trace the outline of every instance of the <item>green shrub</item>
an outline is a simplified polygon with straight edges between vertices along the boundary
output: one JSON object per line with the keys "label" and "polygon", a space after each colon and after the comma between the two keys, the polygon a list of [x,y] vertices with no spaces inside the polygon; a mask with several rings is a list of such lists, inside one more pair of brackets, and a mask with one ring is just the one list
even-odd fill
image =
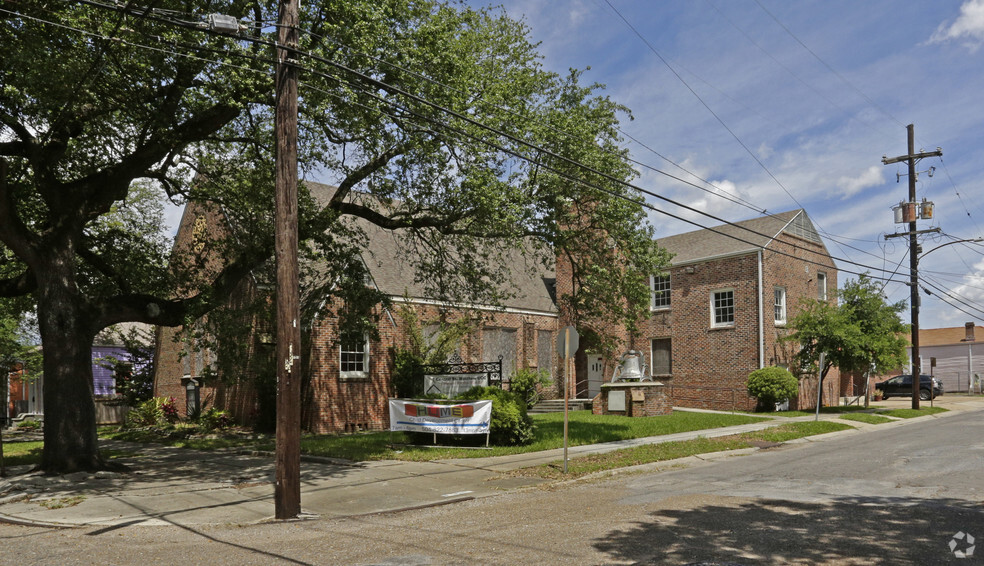
{"label": "green shrub", "polygon": [[16,430],[28,431],[32,431],[42,429],[42,422],[36,420],[30,419],[22,421],[16,425]]}
{"label": "green shrub", "polygon": [[525,402],[514,393],[495,387],[485,387],[477,386],[470,389],[457,398],[463,400],[492,400],[492,411],[490,429],[490,443],[498,445],[522,445],[530,443],[534,436],[534,424],[532,418],[527,414]]}
{"label": "green shrub", "polygon": [[514,373],[509,382],[509,390],[517,395],[520,399],[524,400],[527,409],[532,408],[540,398],[540,393],[543,387],[549,385],[551,381],[549,375],[546,371],[539,371],[528,369],[522,369]]}
{"label": "green shrub", "polygon": [[764,411],[773,411],[777,403],[793,397],[798,394],[798,381],[787,369],[779,367],[767,367],[753,371],[749,376],[747,382],[747,388],[750,395],[758,399],[758,409]]}
{"label": "green shrub", "polygon": [[174,423],[177,419],[177,409],[173,398],[167,397],[154,397],[139,404],[134,408],[129,411],[125,419],[125,426],[131,427],[162,426]]}
{"label": "green shrub", "polygon": [[408,350],[402,349],[396,349],[394,368],[391,379],[394,395],[398,398],[421,398],[423,394],[424,377],[423,366],[424,361],[422,357]]}
{"label": "green shrub", "polygon": [[233,425],[233,420],[230,414],[226,411],[213,407],[201,412],[197,419],[197,423],[201,432],[210,432],[220,430],[225,430]]}

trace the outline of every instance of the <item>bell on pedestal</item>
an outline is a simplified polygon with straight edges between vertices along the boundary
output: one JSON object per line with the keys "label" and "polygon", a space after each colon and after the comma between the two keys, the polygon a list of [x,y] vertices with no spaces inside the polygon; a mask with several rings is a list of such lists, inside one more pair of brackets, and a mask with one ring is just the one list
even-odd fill
{"label": "bell on pedestal", "polygon": [[646,366],[642,355],[639,351],[633,350],[628,350],[622,357],[619,364],[616,368],[612,379],[612,383],[623,381],[627,382],[646,381],[652,381],[651,376],[646,375]]}

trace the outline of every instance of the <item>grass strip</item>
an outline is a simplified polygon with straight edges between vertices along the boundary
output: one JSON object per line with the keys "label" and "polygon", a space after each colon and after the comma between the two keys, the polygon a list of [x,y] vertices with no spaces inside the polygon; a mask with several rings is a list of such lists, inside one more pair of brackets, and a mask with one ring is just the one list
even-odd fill
{"label": "grass strip", "polygon": [[949,411],[947,409],[940,407],[920,407],[920,409],[893,409],[880,411],[879,414],[900,418],[912,418],[925,416]]}
{"label": "grass strip", "polygon": [[656,462],[672,460],[695,455],[749,448],[761,442],[779,443],[798,438],[849,429],[851,425],[829,421],[789,423],[755,432],[711,438],[701,437],[691,440],[662,443],[636,447],[571,459],[568,463],[568,472],[565,476],[562,470],[562,461],[513,471],[510,475],[551,479],[569,479],[609,470]]}
{"label": "grass strip", "polygon": [[[304,435],[301,439],[302,454],[355,461],[365,461],[390,459],[416,461],[496,456],[534,452],[563,447],[563,413],[549,413],[532,415],[536,427],[534,441],[526,446],[494,446],[486,450],[448,446],[430,447],[434,436],[426,434],[415,435],[399,432],[371,432],[342,435]],[[759,422],[766,419],[750,415],[676,411],[668,415],[652,417],[629,417],[593,414],[589,411],[569,411],[568,444],[574,446],[708,429]],[[237,448],[265,451],[274,451],[273,439],[268,438],[229,437],[214,435],[207,437],[184,437],[171,431],[167,437],[151,429],[124,431],[103,430],[99,436],[135,442],[150,442],[201,450]],[[484,435],[473,435],[474,444],[484,445]],[[451,444],[451,437],[437,435],[437,442]]]}
{"label": "grass strip", "polygon": [[894,421],[893,419],[878,414],[862,413],[852,414],[840,416],[841,419],[867,423],[870,424],[881,424]]}

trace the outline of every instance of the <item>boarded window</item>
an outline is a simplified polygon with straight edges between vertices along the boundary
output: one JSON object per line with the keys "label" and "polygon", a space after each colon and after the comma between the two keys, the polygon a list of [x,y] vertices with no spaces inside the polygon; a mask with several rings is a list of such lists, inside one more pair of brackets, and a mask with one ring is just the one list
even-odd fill
{"label": "boarded window", "polygon": [[672,372],[672,361],[671,338],[652,339],[652,375],[670,375]]}
{"label": "boarded window", "polygon": [[510,328],[484,328],[483,333],[483,361],[497,361],[501,355],[503,364],[502,368],[504,381],[508,381],[514,372],[516,367],[517,343],[517,330]]}
{"label": "boarded window", "polygon": [[539,370],[548,372],[552,379],[554,375],[554,340],[552,331],[543,330],[537,331],[537,362]]}

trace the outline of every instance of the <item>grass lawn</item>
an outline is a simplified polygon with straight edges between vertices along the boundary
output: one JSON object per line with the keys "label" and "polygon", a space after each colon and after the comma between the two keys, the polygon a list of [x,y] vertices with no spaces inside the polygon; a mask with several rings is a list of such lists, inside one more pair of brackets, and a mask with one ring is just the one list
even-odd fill
{"label": "grass lawn", "polygon": [[[835,414],[848,413],[869,410],[864,407],[851,405],[852,406],[837,406],[821,407],[820,414]],[[816,414],[816,410],[808,410],[804,411],[798,410],[784,411],[768,413],[749,413],[756,414],[766,415],[774,417],[793,417],[812,416]]]}
{"label": "grass lawn", "polygon": [[606,470],[675,459],[695,455],[754,447],[756,442],[783,442],[797,438],[849,429],[850,425],[828,421],[789,423],[761,431],[714,438],[699,438],[691,440],[649,445],[614,451],[603,454],[590,455],[571,459],[568,463],[568,474],[563,474],[562,461],[513,471],[510,475],[551,479],[574,478]]}
{"label": "grass lawn", "polygon": [[890,422],[894,420],[879,414],[861,413],[856,414],[849,414],[841,416],[840,419],[862,422],[870,424],[880,424]]}
{"label": "grass lawn", "polygon": [[[401,432],[375,432],[344,435],[304,435],[301,440],[302,454],[358,461],[391,459],[421,461],[437,459],[480,457],[533,452],[563,447],[563,413],[531,415],[536,426],[534,442],[526,446],[485,448],[435,447],[425,446],[432,442],[432,435],[413,435]],[[569,445],[574,446],[759,422],[764,418],[741,414],[722,414],[676,411],[669,415],[653,417],[594,416],[590,411],[570,411],[569,415],[568,432]],[[190,438],[166,438],[147,430],[122,431],[111,429],[101,429],[100,437],[139,442],[152,442],[181,447],[204,450],[236,447],[267,451],[275,450],[272,438],[251,439],[242,437]],[[438,443],[447,442],[449,438],[438,435]],[[475,436],[475,442],[484,442],[484,436]]]}
{"label": "grass lawn", "polygon": [[39,441],[29,442],[9,442],[5,441],[3,445],[4,464],[6,467],[26,465],[37,465],[40,461],[43,442]]}
{"label": "grass lawn", "polygon": [[[342,436],[330,435],[310,436],[302,438],[301,449],[306,454],[360,461],[367,460],[392,459],[422,461],[437,459],[481,457],[533,452],[563,447],[563,412],[531,415],[536,425],[535,439],[530,445],[515,447],[492,447],[487,450],[451,447],[429,447],[412,445],[412,436],[404,433],[381,432]],[[758,422],[764,419],[748,415],[703,413],[676,411],[669,415],[653,417],[630,417],[593,415],[590,411],[570,411],[568,429],[569,446],[574,446],[700,430]],[[425,438],[425,442],[431,442],[430,434],[416,437]],[[438,434],[438,443],[443,440]]]}

